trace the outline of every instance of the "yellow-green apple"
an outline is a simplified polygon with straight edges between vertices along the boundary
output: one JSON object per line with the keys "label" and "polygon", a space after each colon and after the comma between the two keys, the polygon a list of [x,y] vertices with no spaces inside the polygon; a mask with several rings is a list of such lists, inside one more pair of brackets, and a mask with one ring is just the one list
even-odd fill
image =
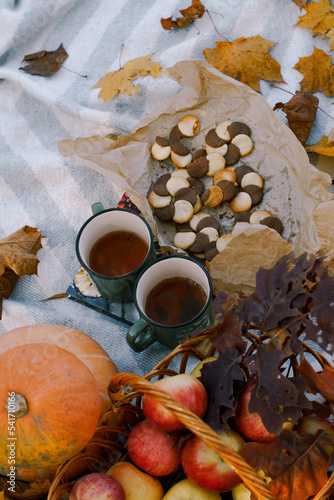
{"label": "yellow-green apple", "polygon": [[115,464],[108,469],[107,474],[119,482],[123,486],[127,500],[162,500],[164,493],[163,487],[159,479],[148,474],[142,471],[130,462],[123,461]]}
{"label": "yellow-green apple", "polygon": [[155,423],[147,419],[145,419],[134,426],[129,433],[127,441],[127,450],[131,460],[133,461],[135,465],[145,472],[154,476],[164,476],[172,473],[178,468],[181,462],[181,447],[179,447],[180,433],[176,431],[174,432],[168,432],[162,429]]}
{"label": "yellow-green apple", "polygon": [[332,443],[328,442],[324,443],[323,447],[329,457],[333,454],[334,448],[334,430],[332,422],[324,418],[319,418],[312,416],[306,416],[299,422],[295,430],[302,436],[309,434],[316,435],[318,431],[326,430],[326,434],[330,435],[332,439]]}
{"label": "yellow-green apple", "polygon": [[163,498],[163,500],[221,500],[221,497],[219,493],[204,490],[187,478],[182,480],[175,484],[171,487]]}
{"label": "yellow-green apple", "polygon": [[74,485],[70,493],[69,500],[126,500],[125,492],[122,485],[117,481],[108,475],[103,473],[90,473],[80,478]]}
{"label": "yellow-green apple", "polygon": [[[206,390],[203,384],[195,377],[189,374],[180,374],[161,379],[153,383],[157,387],[163,390],[169,394],[192,412],[201,418],[203,417],[206,411],[208,402],[208,398]],[[171,411],[167,409],[155,399],[145,393],[142,403],[143,410],[146,418],[152,420],[165,430],[170,431],[184,429],[185,425],[177,419],[177,418]]]}
{"label": "yellow-green apple", "polygon": [[[241,479],[233,469],[219,456],[217,452],[210,447],[202,440],[197,436],[193,435],[185,444],[182,451],[181,461],[184,472],[189,479],[202,488],[211,491],[223,493],[230,490],[237,485],[241,483]],[[220,438],[226,446],[238,452],[244,447],[244,440],[240,434],[233,429],[228,433],[224,430],[218,434]]]}
{"label": "yellow-green apple", "polygon": [[252,390],[255,388],[256,383],[250,383],[241,393],[238,400],[235,413],[235,425],[238,431],[248,440],[263,443],[271,443],[276,440],[276,436],[274,433],[270,433],[263,424],[261,417],[258,412],[249,412],[249,404]]}

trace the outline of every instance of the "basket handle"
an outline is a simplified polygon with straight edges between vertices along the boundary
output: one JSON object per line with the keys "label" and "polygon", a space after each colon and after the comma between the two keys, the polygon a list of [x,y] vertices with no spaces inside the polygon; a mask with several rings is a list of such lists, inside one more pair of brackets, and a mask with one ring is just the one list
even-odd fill
{"label": "basket handle", "polygon": [[216,451],[223,460],[228,463],[231,467],[240,477],[249,490],[256,495],[259,500],[276,500],[276,498],[269,489],[266,484],[259,476],[253,468],[236,452],[226,446],[215,432],[202,420],[164,391],[158,388],[154,384],[135,374],[122,372],[113,376],[108,387],[112,393],[121,389],[122,386],[126,387],[130,387],[158,400],[159,403],[169,410],[190,430],[209,446]]}

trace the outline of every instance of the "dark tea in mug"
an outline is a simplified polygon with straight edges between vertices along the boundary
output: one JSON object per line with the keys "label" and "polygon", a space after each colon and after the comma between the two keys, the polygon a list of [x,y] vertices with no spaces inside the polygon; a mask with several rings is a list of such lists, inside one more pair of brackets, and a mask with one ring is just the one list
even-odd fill
{"label": "dark tea in mug", "polygon": [[124,275],[129,273],[138,268],[148,254],[148,244],[140,237],[132,232],[120,230],[107,233],[95,242],[90,251],[89,256],[89,266],[92,270],[101,275],[111,277]]}
{"label": "dark tea in mug", "polygon": [[145,314],[152,320],[157,323],[164,325],[177,325],[185,323],[193,319],[203,308],[207,300],[206,294],[202,287],[197,283],[188,278],[176,276],[161,281],[152,288],[147,297],[145,305]]}

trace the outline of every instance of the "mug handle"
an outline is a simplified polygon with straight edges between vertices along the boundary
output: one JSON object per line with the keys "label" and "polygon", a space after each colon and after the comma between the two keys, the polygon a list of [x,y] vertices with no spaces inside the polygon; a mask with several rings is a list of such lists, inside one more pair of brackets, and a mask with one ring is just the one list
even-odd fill
{"label": "mug handle", "polygon": [[[132,325],[128,331],[126,336],[126,340],[130,347],[136,352],[141,352],[143,351],[156,341],[156,332],[154,327],[150,326],[148,322],[147,322],[141,317],[137,322]],[[139,336],[147,327],[147,331],[140,339],[136,340]]]}
{"label": "mug handle", "polygon": [[91,205],[91,209],[94,215],[104,210],[104,207],[101,202],[96,202]]}

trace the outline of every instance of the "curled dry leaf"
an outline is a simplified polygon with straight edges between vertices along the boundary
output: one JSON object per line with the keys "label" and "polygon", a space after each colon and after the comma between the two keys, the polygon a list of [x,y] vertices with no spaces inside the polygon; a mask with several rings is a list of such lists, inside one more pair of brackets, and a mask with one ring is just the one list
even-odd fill
{"label": "curled dry leaf", "polygon": [[216,42],[216,48],[212,49],[206,48],[203,52],[206,59],[210,64],[223,73],[247,85],[257,92],[261,92],[260,87],[260,79],[269,81],[285,83],[280,72],[280,64],[269,54],[269,50],[277,43],[272,42],[257,35],[258,36],[247,38],[242,37],[231,42]]}
{"label": "curled dry leaf", "polygon": [[302,6],[308,13],[301,17],[296,25],[303,28],[311,28],[314,36],[321,35],[329,38],[329,47],[332,52],[334,49],[334,10],[329,1],[330,0],[323,0],[311,2],[309,5],[306,5],[306,1],[297,3],[299,2],[294,0],[296,4],[302,3]]}
{"label": "curled dry leaf", "polygon": [[154,77],[158,76],[161,73],[162,69],[159,62],[155,63],[151,59],[154,53],[134,59],[127,62],[124,67],[116,71],[109,72],[96,83],[92,88],[102,88],[98,96],[102,98],[105,102],[112,99],[114,97],[119,93],[125,94],[131,96],[140,91],[140,84],[136,88],[132,83],[138,75],[144,77],[150,74]]}
{"label": "curled dry leaf", "polygon": [[293,1],[300,9],[301,11],[304,8],[307,2],[307,0],[293,0]]}
{"label": "curled dry leaf", "polygon": [[323,50],[314,47],[313,53],[311,56],[300,58],[298,63],[293,67],[305,76],[300,83],[302,91],[313,93],[320,91],[327,97],[331,97],[334,96],[334,68],[331,64],[331,56],[326,54]]}
{"label": "curled dry leaf", "polygon": [[301,143],[304,144],[308,138],[314,121],[316,116],[319,101],[318,98],[309,93],[302,91],[296,91],[295,95],[286,103],[281,103],[283,102],[276,103],[273,109],[281,109],[286,113],[289,126]]}
{"label": "curled dry leaf", "polygon": [[61,43],[57,50],[49,52],[45,50],[32,54],[26,55],[22,61],[29,63],[26,66],[18,68],[32,75],[49,76],[60,70],[61,63],[69,56]]}
{"label": "curled dry leaf", "polygon": [[196,20],[196,19],[200,18],[204,15],[205,9],[203,5],[200,0],[192,0],[192,5],[185,9],[181,10],[180,11],[183,17],[179,17],[175,20],[172,19],[172,17],[164,19],[162,17],[161,21],[162,27],[166,30],[170,30],[173,28],[183,28],[188,26]]}
{"label": "curled dry leaf", "polygon": [[[36,256],[38,250],[42,247],[41,242],[42,234],[35,228],[24,226],[24,227],[0,241],[0,300],[2,297],[9,298],[13,290],[18,279],[23,277],[26,274],[31,275],[37,273],[38,260]],[[1,306],[0,311],[1,314]]]}

